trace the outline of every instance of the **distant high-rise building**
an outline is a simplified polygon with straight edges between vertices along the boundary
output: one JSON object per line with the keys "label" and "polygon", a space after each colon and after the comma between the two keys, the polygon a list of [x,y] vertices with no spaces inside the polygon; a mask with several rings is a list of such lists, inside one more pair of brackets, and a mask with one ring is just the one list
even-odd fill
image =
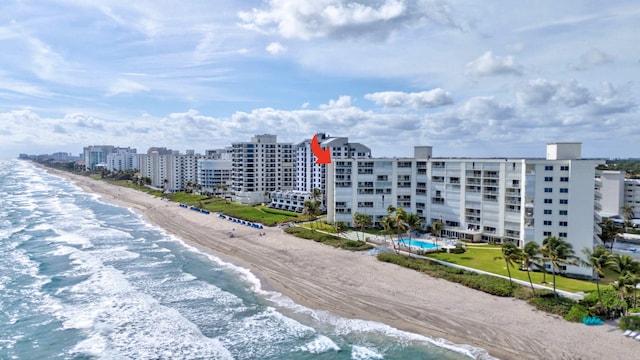
{"label": "distant high-rise building", "polygon": [[107,170],[114,172],[132,170],[138,170],[140,166],[139,165],[139,158],[136,149],[128,148],[115,148],[114,152],[107,154],[106,159]]}

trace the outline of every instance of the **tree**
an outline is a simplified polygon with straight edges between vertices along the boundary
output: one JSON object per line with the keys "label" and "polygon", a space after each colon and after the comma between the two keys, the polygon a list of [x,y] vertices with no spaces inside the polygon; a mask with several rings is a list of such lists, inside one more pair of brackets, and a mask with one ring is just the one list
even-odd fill
{"label": "tree", "polygon": [[344,222],[340,221],[339,221],[334,224],[334,228],[337,234],[340,235],[345,232],[348,228],[346,224]]}
{"label": "tree", "polygon": [[604,218],[603,222],[600,224],[601,230],[600,238],[603,242],[605,246],[609,242],[611,243],[610,248],[611,248],[615,239],[622,231],[621,227],[609,218]]}
{"label": "tree", "polygon": [[502,256],[495,257],[494,260],[501,259],[505,261],[509,279],[511,289],[513,289],[512,276],[511,278],[510,268],[514,266],[514,265],[522,260],[522,250],[513,243],[512,242],[508,242],[502,245]]}
{"label": "tree", "polygon": [[539,268],[543,267],[537,262],[540,258],[540,248],[539,244],[534,241],[529,241],[525,246],[521,254],[522,258],[521,259],[522,263],[526,268],[527,273],[529,282],[531,286],[532,292],[535,296],[535,290],[532,282],[530,268],[532,264]]}
{"label": "tree", "polygon": [[433,236],[437,236],[437,239],[440,239],[442,232],[443,228],[444,230],[444,225],[441,221],[437,220],[436,221],[432,223],[431,227]]}
{"label": "tree", "polygon": [[595,275],[596,286],[600,305],[602,306],[603,304],[600,288],[600,278],[604,277],[606,269],[612,268],[616,265],[616,261],[609,250],[600,244],[593,250],[585,247],[582,251],[586,256],[586,260],[581,261],[583,266],[587,266],[592,268]]}
{"label": "tree", "polygon": [[625,205],[621,207],[621,208],[623,212],[623,218],[626,220],[630,220],[636,217],[634,212],[635,206],[633,205]]}
{"label": "tree", "polygon": [[384,217],[381,223],[382,226],[384,230],[385,236],[385,242],[387,233],[390,237],[390,239],[394,249],[397,251],[395,244],[393,241],[392,235],[394,231],[395,227],[394,219],[390,216],[385,216],[387,217]]}
{"label": "tree", "polygon": [[[360,232],[364,232],[365,227],[370,225],[371,224],[371,220],[370,216],[367,215],[362,213],[356,212],[355,214],[354,212],[353,220],[354,226],[359,227],[360,227]],[[358,241],[359,239],[359,234],[358,236]]]}
{"label": "tree", "polygon": [[421,225],[421,221],[420,217],[416,214],[411,213],[406,215],[405,221],[409,231],[409,249],[411,253],[411,234],[412,234],[414,230],[420,230],[422,229]]}
{"label": "tree", "polygon": [[578,259],[575,255],[572,245],[566,241],[560,238],[550,236],[545,239],[542,246],[546,260],[551,263],[553,272],[553,288],[554,294],[557,299],[558,295],[556,289],[556,273],[561,271],[561,266],[568,265],[575,265]]}
{"label": "tree", "polygon": [[[304,205],[303,214],[309,218],[310,219],[311,219],[317,214],[318,210],[318,204],[316,201],[308,200],[306,201],[305,201],[303,205]],[[311,224],[313,230],[313,221]]]}

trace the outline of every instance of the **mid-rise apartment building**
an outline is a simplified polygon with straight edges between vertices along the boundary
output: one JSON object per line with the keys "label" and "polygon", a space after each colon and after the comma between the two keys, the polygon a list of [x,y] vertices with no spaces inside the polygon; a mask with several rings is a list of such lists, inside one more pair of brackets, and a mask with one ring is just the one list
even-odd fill
{"label": "mid-rise apartment building", "polygon": [[214,159],[202,158],[198,160],[197,170],[198,168],[197,178],[197,182],[201,187],[201,192],[214,194],[216,193],[220,193],[223,188],[227,189],[231,187],[232,161],[230,160]]}
{"label": "mid-rise apartment building", "polygon": [[140,166],[139,165],[139,158],[136,149],[126,148],[116,148],[114,152],[107,154],[106,158],[106,162],[107,170],[114,172],[132,170],[138,170]]}
{"label": "mid-rise apartment building", "polygon": [[[481,159],[467,158],[432,158],[430,147],[415,147],[415,158],[340,159],[329,165],[327,188],[328,222],[342,221],[353,225],[353,215],[357,212],[369,215],[377,226],[387,214],[387,207],[391,205],[419,215],[426,226],[440,220],[445,226],[445,236],[475,241],[513,242],[522,248],[529,241],[541,242],[548,236],[560,237],[571,243],[578,256],[584,247],[591,248],[600,241],[598,228],[601,195],[596,191],[595,166],[598,161],[581,159],[581,143],[553,143],[547,145],[547,157],[538,159],[520,158]],[[566,271],[578,275],[591,276],[590,269],[575,266]]]}
{"label": "mid-rise apartment building", "polygon": [[276,135],[265,134],[253,136],[250,142],[238,142],[232,144],[232,189],[234,193],[234,201],[245,204],[259,203],[268,201],[270,192],[277,190],[291,190],[293,186],[293,165],[294,161],[293,154],[293,145],[289,143],[278,143]]}

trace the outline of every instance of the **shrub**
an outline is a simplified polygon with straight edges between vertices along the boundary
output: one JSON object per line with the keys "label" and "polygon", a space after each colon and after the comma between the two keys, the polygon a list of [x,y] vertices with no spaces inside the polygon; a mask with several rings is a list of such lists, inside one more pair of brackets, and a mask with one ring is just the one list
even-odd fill
{"label": "shrub", "polygon": [[467,250],[460,244],[456,244],[455,248],[449,250],[450,253],[455,254],[460,254],[465,252]]}
{"label": "shrub", "polygon": [[538,309],[549,313],[565,317],[576,302],[570,299],[561,297],[556,299],[552,292],[550,297],[549,294],[543,294],[529,300],[528,303],[532,305]]}
{"label": "shrub", "polygon": [[619,326],[620,328],[624,330],[640,330],[640,316],[625,316],[621,318],[620,317]]}
{"label": "shrub", "polygon": [[590,314],[588,308],[581,304],[574,304],[569,311],[564,317],[565,320],[575,322],[582,322],[583,317],[589,316]]}
{"label": "shrub", "polygon": [[339,237],[322,233],[301,227],[292,227],[285,229],[285,232],[298,237],[311,240],[335,247],[341,248],[346,250],[359,251],[368,250],[374,247],[362,241],[349,240],[345,240]]}

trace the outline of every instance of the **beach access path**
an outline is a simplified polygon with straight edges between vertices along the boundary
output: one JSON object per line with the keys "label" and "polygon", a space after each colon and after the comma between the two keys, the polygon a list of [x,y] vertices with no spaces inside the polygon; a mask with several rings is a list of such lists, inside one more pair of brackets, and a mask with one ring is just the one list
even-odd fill
{"label": "beach access path", "polygon": [[[207,215],[179,207],[177,203],[169,202],[142,192],[66,172],[45,168],[49,172],[71,180],[86,191],[101,195],[104,201],[130,208],[144,216],[147,220],[188,243],[249,269],[261,279],[263,288],[278,291],[299,304],[314,309],[325,310],[340,316],[384,323],[399,329],[485,349],[492,356],[502,359],[637,359],[640,353],[640,342],[623,336],[623,332],[613,325],[590,326],[568,322],[556,316],[537,310],[521,300],[497,297],[378,260],[365,252],[350,252],[294,237],[277,228],[256,229],[236,224],[213,215]],[[230,231],[234,232],[234,238],[227,236]]]}

